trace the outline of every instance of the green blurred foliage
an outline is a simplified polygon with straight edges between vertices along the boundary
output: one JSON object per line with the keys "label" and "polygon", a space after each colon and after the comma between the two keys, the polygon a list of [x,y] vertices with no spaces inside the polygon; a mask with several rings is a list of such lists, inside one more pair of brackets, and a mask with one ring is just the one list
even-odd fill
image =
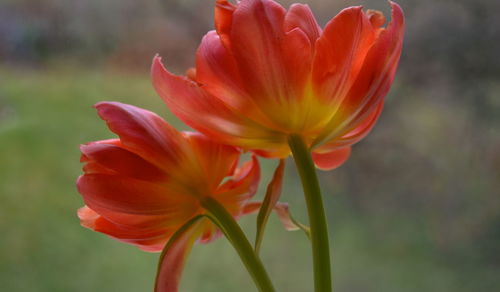
{"label": "green blurred foliage", "polygon": [[[373,132],[355,147],[351,159],[338,170],[320,173],[331,228],[335,290],[353,292],[430,291],[442,292],[495,291],[500,287],[500,130],[500,63],[499,2],[492,0],[467,1],[400,0],[408,19],[405,46],[397,79],[388,97],[385,110]],[[97,101],[114,100],[129,103],[155,111],[180,128],[186,128],[169,113],[150,85],[148,69],[152,56],[158,51],[179,74],[192,65],[197,44],[205,32],[212,27],[212,1],[122,1],[9,0],[0,3],[0,185],[0,291],[151,291],[158,254],[149,254],[80,227],[75,212],[83,203],[75,188],[76,177],[81,174],[78,144],[113,137],[91,107]],[[188,262],[180,291],[256,291],[231,247],[223,238],[208,245],[196,245]],[[265,236],[262,257],[281,292],[309,292],[312,280],[308,240],[299,232],[284,232],[274,216]],[[315,0],[307,1],[323,25],[344,6],[361,4],[389,13],[386,1],[339,1]],[[297,175],[289,159],[283,201],[288,201],[295,216],[306,222],[305,208]],[[264,161],[260,196],[276,165],[276,161]],[[250,216],[241,221],[249,236],[254,236],[255,216]],[[293,1],[280,1],[286,6]]]}

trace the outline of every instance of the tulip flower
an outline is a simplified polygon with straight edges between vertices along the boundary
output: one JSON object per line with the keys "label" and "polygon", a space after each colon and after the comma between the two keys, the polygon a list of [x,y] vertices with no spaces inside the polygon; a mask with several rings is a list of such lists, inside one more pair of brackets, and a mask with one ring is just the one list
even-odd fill
{"label": "tulip flower", "polygon": [[[240,150],[232,146],[222,145],[201,134],[189,132],[179,132],[154,113],[129,105],[113,102],[102,102],[95,106],[101,118],[106,121],[108,126],[120,138],[93,142],[81,146],[84,175],[79,177],[77,185],[86,205],[77,212],[83,226],[105,234],[120,241],[135,245],[146,251],[162,251],[169,240],[168,251],[162,258],[156,291],[169,292],[176,291],[185,259],[193,243],[197,241],[204,243],[209,242],[220,234],[219,227],[228,236],[245,263],[261,281],[268,281],[259,259],[253,253],[252,248],[233,219],[248,213],[246,209],[255,210],[255,203],[247,204],[256,191],[260,174],[258,160],[254,157],[238,168]],[[270,282],[261,285],[270,287]],[[210,218],[215,218],[216,226]],[[263,290],[271,291],[269,287]]]}
{"label": "tulip flower", "polygon": [[208,32],[203,39],[196,55],[196,67],[187,77],[175,76],[164,68],[159,57],[155,57],[152,66],[152,76],[154,87],[173,113],[191,127],[224,143],[251,150],[265,157],[282,158],[290,154],[289,138],[293,135],[299,136],[310,149],[316,166],[322,169],[333,169],[343,163],[350,154],[352,145],[364,138],[374,125],[382,110],[384,99],[394,78],[402,47],[404,20],[401,8],[392,1],[392,21],[384,28],[385,18],[381,12],[371,10],[363,11],[361,6],[344,9],[321,29],[307,5],[293,4],[288,11],[272,0],[243,0],[234,5],[226,0],[217,0],[215,10],[215,31]]}
{"label": "tulip flower", "polygon": [[328,292],[332,290],[327,225],[315,166],[324,170],[336,168],[348,159],[351,151],[351,146],[365,137],[375,124],[383,108],[384,99],[394,79],[402,48],[404,28],[404,16],[400,6],[391,1],[392,15],[390,22],[386,27],[384,14],[373,10],[363,11],[361,6],[345,8],[321,29],[307,5],[294,4],[287,10],[272,0],[242,0],[234,4],[226,0],[217,0],[215,10],[215,30],[207,33],[201,42],[196,55],[196,66],[186,77],[174,75],[165,68],[158,56],[154,58],[152,68],[153,85],[173,113],[188,125],[206,135],[224,143],[237,146],[269,158],[284,158],[292,153],[301,177],[308,210],[314,263],[315,292]]}

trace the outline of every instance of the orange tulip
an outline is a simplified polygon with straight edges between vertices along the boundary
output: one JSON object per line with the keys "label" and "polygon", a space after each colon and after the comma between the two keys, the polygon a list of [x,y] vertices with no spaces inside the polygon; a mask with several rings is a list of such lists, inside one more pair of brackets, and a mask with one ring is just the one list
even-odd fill
{"label": "orange tulip", "polygon": [[[77,212],[83,226],[108,235],[121,241],[133,244],[147,251],[160,251],[173,233],[183,224],[194,216],[205,213],[199,202],[204,196],[210,196],[216,199],[235,217],[240,216],[247,202],[256,192],[260,174],[258,161],[255,157],[239,168],[236,168],[241,151],[234,147],[219,144],[200,134],[189,132],[179,132],[154,113],[129,105],[113,102],[104,102],[96,105],[99,114],[107,123],[110,129],[119,136],[119,139],[96,141],[81,146],[84,175],[80,176],[77,182],[78,189],[87,205]],[[206,242],[214,238],[216,227],[207,221],[203,226],[201,241]]]}
{"label": "orange tulip", "polygon": [[[96,105],[100,117],[106,121],[110,129],[119,136],[119,139],[96,141],[81,146],[84,175],[79,177],[77,185],[86,205],[77,212],[83,226],[108,235],[120,241],[133,244],[146,251],[161,251],[169,239],[182,225],[195,216],[206,213],[199,202],[208,195],[223,205],[232,216],[237,217],[243,215],[248,200],[255,194],[258,185],[260,173],[258,161],[255,157],[237,168],[240,152],[237,148],[219,144],[200,134],[188,132],[179,132],[154,113],[136,107],[115,102],[104,102]],[[197,234],[200,242],[207,242],[215,238],[218,233],[216,226],[206,219],[202,219],[197,225]]]}
{"label": "orange tulip", "polygon": [[172,112],[191,127],[219,141],[253,151],[266,157],[281,158],[288,156],[290,151],[287,141],[290,135],[299,135],[313,151],[312,155],[317,167],[330,170],[340,165],[348,158],[352,145],[362,139],[371,130],[382,110],[384,99],[392,83],[401,52],[404,26],[404,16],[400,7],[392,1],[392,21],[384,28],[385,18],[381,12],[354,7],[344,9],[321,29],[307,5],[293,4],[288,11],[272,0],[243,0],[235,4],[222,0],[217,0],[215,10],[215,30],[206,34],[196,54],[196,70],[190,70],[189,78],[173,75],[164,68],[159,57],[154,58],[152,69],[153,84]]}

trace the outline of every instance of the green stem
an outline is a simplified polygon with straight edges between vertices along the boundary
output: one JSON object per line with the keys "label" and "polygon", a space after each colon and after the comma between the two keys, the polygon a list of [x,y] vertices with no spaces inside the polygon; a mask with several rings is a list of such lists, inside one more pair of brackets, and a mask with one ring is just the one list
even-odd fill
{"label": "green stem", "polygon": [[232,244],[252,277],[260,292],[274,292],[275,290],[267,273],[263,265],[243,231],[232,216],[221,204],[211,197],[206,197],[202,199],[202,205],[216,220],[220,224],[223,231],[226,236]]}
{"label": "green stem", "polygon": [[332,290],[328,232],[326,217],[323,206],[321,191],[316,173],[316,169],[312,160],[310,151],[302,139],[299,135],[290,135],[288,141],[291,150],[299,173],[301,178],[304,193],[308,211],[311,236],[313,259],[315,292],[331,292]]}

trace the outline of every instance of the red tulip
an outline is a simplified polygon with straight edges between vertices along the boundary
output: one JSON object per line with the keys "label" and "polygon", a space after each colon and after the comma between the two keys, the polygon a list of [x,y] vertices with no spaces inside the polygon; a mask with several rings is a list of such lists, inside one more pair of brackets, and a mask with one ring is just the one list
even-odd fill
{"label": "red tulip", "polygon": [[[205,214],[206,210],[200,205],[200,200],[208,196],[214,198],[236,218],[244,213],[248,201],[256,192],[260,174],[258,161],[255,157],[237,168],[240,151],[232,146],[221,145],[200,134],[188,132],[179,132],[154,113],[136,107],[115,102],[104,102],[96,105],[99,114],[107,123],[109,127],[120,138],[93,142],[81,146],[84,175],[79,177],[77,185],[86,205],[77,212],[83,226],[108,235],[120,241],[133,244],[144,250],[151,251],[161,251],[171,236],[183,225],[197,215]],[[196,226],[196,239],[202,242],[208,242],[218,235],[216,226],[207,219],[201,219]]]}
{"label": "red tulip", "polygon": [[293,4],[288,11],[272,0],[243,0],[235,4],[222,0],[217,0],[215,11],[215,30],[206,34],[196,54],[196,70],[190,70],[189,78],[173,75],[164,68],[159,57],[154,58],[152,69],[153,84],[172,112],[191,127],[221,142],[254,151],[266,157],[281,158],[288,156],[290,151],[287,141],[290,135],[299,135],[313,151],[313,158],[319,168],[330,169],[339,166],[349,157],[351,145],[362,139],[371,130],[382,110],[384,98],[392,84],[401,52],[404,26],[404,16],[400,7],[392,1],[392,21],[384,28],[385,17],[381,13],[373,10],[363,11],[361,7],[352,7],[344,9],[321,29],[307,5]]}

